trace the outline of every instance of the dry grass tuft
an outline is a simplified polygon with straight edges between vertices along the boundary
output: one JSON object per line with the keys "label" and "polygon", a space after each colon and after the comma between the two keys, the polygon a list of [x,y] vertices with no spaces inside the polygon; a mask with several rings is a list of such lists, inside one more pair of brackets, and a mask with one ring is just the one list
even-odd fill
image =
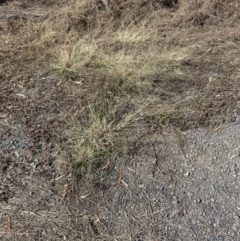
{"label": "dry grass tuft", "polygon": [[94,29],[94,32],[90,32],[76,42],[76,44],[71,46],[63,46],[55,51],[55,59],[52,68],[66,77],[67,73],[71,73],[80,74],[84,68],[89,70],[95,76],[104,76],[107,81],[115,83],[118,86],[129,88],[135,88],[140,89],[151,86],[151,81],[155,78],[164,79],[171,71],[176,74],[181,73],[180,69],[181,63],[187,59],[191,49],[190,48],[178,49],[173,49],[169,46],[158,43],[158,36],[156,26],[156,20],[152,21],[147,17],[141,22],[137,26],[132,23],[127,26],[122,26],[115,32],[113,26],[109,26],[100,34],[100,29]]}
{"label": "dry grass tuft", "polygon": [[53,62],[51,65],[51,68],[62,76],[66,79],[69,79],[74,76],[85,68],[90,64],[97,53],[97,49],[95,44],[94,43],[90,43],[84,40],[80,40],[75,44],[77,45],[71,46],[67,45],[55,50]]}
{"label": "dry grass tuft", "polygon": [[220,21],[225,25],[234,24],[237,20],[237,13],[236,9],[239,7],[239,3],[234,0],[228,1],[224,0],[224,1],[213,0],[213,1],[209,0],[205,0],[191,1],[183,0],[178,4],[178,9],[174,17],[174,21],[180,26],[190,26],[194,27],[213,26],[218,26]]}
{"label": "dry grass tuft", "polygon": [[81,114],[81,121],[74,121],[71,129],[69,133],[71,140],[69,148],[65,154],[65,157],[71,154],[71,172],[76,175],[85,173],[89,177],[98,172],[101,165],[105,162],[110,162],[116,160],[119,156],[127,154],[136,138],[134,134],[134,128],[136,124],[143,117],[143,106],[139,108],[135,107],[131,103],[130,97],[125,96],[125,99],[119,99],[108,94],[103,94],[101,93],[96,96],[96,99],[89,102]]}

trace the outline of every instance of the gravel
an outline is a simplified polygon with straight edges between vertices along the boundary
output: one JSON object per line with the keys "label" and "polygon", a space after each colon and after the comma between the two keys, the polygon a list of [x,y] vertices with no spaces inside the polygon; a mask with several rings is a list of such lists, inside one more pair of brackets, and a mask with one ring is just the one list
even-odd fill
{"label": "gravel", "polygon": [[[26,223],[23,235],[32,227],[32,232],[27,240],[33,240],[35,236],[40,240],[78,240],[90,233],[89,240],[111,240],[147,241],[164,240],[182,240],[186,241],[199,240],[238,240],[240,233],[240,125],[235,123],[223,126],[215,132],[208,129],[189,130],[184,132],[178,132],[173,128],[166,128],[140,141],[134,155],[118,160],[113,168],[103,173],[103,177],[95,181],[95,188],[86,189],[84,185],[80,185],[73,202],[69,202],[66,206],[61,203],[61,193],[57,192],[51,185],[57,175],[51,163],[51,158],[44,157],[43,153],[29,154],[29,149],[33,148],[32,139],[23,128],[11,129],[5,131],[1,138],[1,155],[2,165],[0,193],[2,221],[1,229],[4,234],[6,227],[6,219],[9,215],[14,220],[21,220]],[[65,231],[60,235],[56,229],[55,224]],[[12,240],[10,236],[3,235],[4,240]],[[55,218],[51,217],[51,213],[55,213]],[[119,182],[120,175],[123,182]],[[64,226],[67,221],[69,226]],[[73,234],[68,230],[74,230]]]}
{"label": "gravel", "polygon": [[[98,201],[95,207],[100,217],[102,210],[101,205],[112,213],[110,226],[108,227],[116,237],[120,237],[125,232],[125,240],[181,240],[187,241],[198,240],[238,240],[240,234],[240,124],[230,124],[214,132],[204,129],[191,130],[177,134],[173,129],[164,130],[164,134],[160,133],[153,135],[147,140],[143,140],[141,144],[142,148],[138,153],[127,161],[125,165],[120,163],[114,173],[122,173],[123,180],[127,183],[128,187],[121,185],[106,191],[104,195],[104,202]],[[157,158],[155,164],[150,160]],[[114,213],[118,213],[118,219],[116,219]],[[126,235],[130,232],[130,238]]]}

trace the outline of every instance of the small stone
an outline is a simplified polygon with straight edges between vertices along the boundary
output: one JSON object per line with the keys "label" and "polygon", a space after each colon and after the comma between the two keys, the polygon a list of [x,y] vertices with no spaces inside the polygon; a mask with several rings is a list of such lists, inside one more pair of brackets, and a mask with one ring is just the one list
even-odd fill
{"label": "small stone", "polygon": [[196,225],[196,220],[194,218],[192,221],[193,226],[194,225]]}
{"label": "small stone", "polygon": [[240,221],[238,220],[240,219],[238,215],[235,215],[234,218],[236,221]]}
{"label": "small stone", "polygon": [[197,199],[197,203],[201,203],[203,201],[201,199]]}
{"label": "small stone", "polygon": [[172,203],[174,205],[178,204],[180,202],[177,200],[173,200]]}
{"label": "small stone", "polygon": [[179,203],[178,197],[177,196],[173,196],[172,199],[172,204],[175,205]]}
{"label": "small stone", "polygon": [[190,199],[192,196],[193,195],[189,192],[187,192],[187,195]]}
{"label": "small stone", "polygon": [[190,176],[190,172],[186,172],[184,175],[184,177],[186,177]]}
{"label": "small stone", "polygon": [[15,151],[15,155],[18,159],[20,157],[19,153],[17,152],[19,151]]}

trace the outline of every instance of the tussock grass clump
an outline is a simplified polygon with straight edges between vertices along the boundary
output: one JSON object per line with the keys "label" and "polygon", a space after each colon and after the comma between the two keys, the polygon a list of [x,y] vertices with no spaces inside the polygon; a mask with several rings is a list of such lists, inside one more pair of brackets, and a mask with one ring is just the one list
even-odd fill
{"label": "tussock grass clump", "polygon": [[72,138],[70,143],[69,148],[65,154],[71,155],[70,165],[71,171],[74,175],[84,174],[88,177],[90,177],[98,172],[102,164],[104,163],[113,161],[120,156],[128,153],[131,148],[133,143],[136,139],[136,135],[134,135],[134,126],[142,117],[142,108],[137,109],[131,104],[131,100],[126,98],[120,102],[118,98],[101,93],[97,95],[96,99],[89,102],[81,114],[81,118],[80,122],[74,122],[73,126],[70,130],[70,137]]}
{"label": "tussock grass clump", "polygon": [[69,79],[74,76],[75,76],[81,71],[89,64],[93,61],[92,60],[96,54],[97,48],[95,44],[94,43],[90,43],[84,40],[80,40],[73,46],[64,46],[60,48],[55,50],[54,58],[55,56],[55,58],[52,64],[51,63],[51,68],[56,72],[60,74],[64,79]]}

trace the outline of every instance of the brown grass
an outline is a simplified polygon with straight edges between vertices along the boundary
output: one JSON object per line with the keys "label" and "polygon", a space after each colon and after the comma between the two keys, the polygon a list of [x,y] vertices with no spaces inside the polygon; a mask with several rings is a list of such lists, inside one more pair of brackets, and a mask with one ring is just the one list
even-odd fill
{"label": "brown grass", "polygon": [[[119,111],[127,108],[125,96],[135,92],[128,101],[133,104],[135,98],[144,98],[156,88],[155,82],[171,81],[178,78],[188,80],[200,73],[198,69],[195,73],[188,65],[189,61],[194,65],[200,62],[208,64],[211,60],[209,53],[213,50],[221,50],[220,39],[226,37],[225,30],[229,28],[229,47],[232,39],[239,36],[239,32],[233,27],[239,16],[235,8],[239,8],[238,1],[212,1],[208,0],[188,1],[184,0],[174,1],[144,1],[125,0],[107,1],[99,0],[41,1],[37,4],[27,0],[23,3],[15,1],[4,7],[1,15],[0,32],[0,75],[2,79],[8,80],[15,76],[30,75],[37,70],[46,75],[54,73],[64,80],[75,80],[86,73],[89,79],[85,79],[85,86],[91,97],[96,93],[114,91],[114,101],[103,108],[104,98],[92,103],[90,98],[83,115],[87,122],[80,120],[77,124],[75,120],[69,133],[74,132],[73,138],[75,143],[66,149],[72,153],[72,159],[74,163],[84,163],[83,167],[91,163],[86,169],[91,170],[93,161],[108,158],[113,159],[119,154],[125,153],[126,145],[132,146],[128,141],[129,126],[133,127],[139,120],[139,116],[146,114],[148,99],[144,99],[146,103],[143,112],[141,106],[137,105],[123,115],[116,115]],[[94,90],[95,86],[90,79],[97,83],[104,81],[104,88]],[[221,20],[225,20],[222,27],[218,26]],[[215,54],[215,59],[220,59],[220,55]],[[209,26],[204,30],[200,29],[205,25]],[[200,38],[203,30],[205,38]],[[223,61],[227,62],[230,59],[226,57]],[[121,144],[123,150],[117,150]],[[199,29],[197,34],[193,29]],[[162,113],[157,108],[155,112]],[[117,153],[117,155],[113,157],[112,153]]]}

